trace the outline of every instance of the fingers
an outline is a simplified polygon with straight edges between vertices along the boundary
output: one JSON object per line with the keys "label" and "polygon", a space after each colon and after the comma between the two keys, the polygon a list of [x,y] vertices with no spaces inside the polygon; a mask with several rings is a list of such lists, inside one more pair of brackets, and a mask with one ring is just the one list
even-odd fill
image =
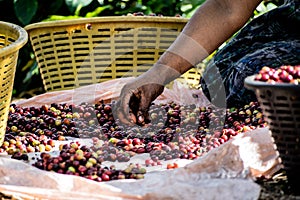
{"label": "fingers", "polygon": [[120,98],[120,108],[127,119],[128,120],[130,120],[130,100],[132,97],[133,91],[124,87],[122,90]]}
{"label": "fingers", "polygon": [[149,111],[148,107],[147,109],[143,109],[139,110],[138,114],[137,123],[142,126],[146,126],[145,125],[150,123]]}
{"label": "fingers", "polygon": [[133,113],[129,113],[130,121],[130,123],[135,124],[137,123],[137,119],[135,115]]}
{"label": "fingers", "polygon": [[133,126],[136,122],[136,118],[130,111],[128,101],[129,103],[130,94],[125,94],[124,97],[120,97],[120,100],[114,104],[112,104],[112,107],[114,118],[120,120],[118,121],[124,124],[129,126]]}
{"label": "fingers", "polygon": [[151,103],[157,96],[163,92],[163,86],[159,85],[152,84],[144,85],[138,88],[133,87],[129,84],[130,85],[125,85],[122,89],[120,97],[116,106],[115,104],[116,110],[115,114],[117,118],[118,117],[120,122],[124,124],[132,126],[136,124],[140,126],[144,126],[150,122],[149,112],[149,108]]}
{"label": "fingers", "polygon": [[[152,84],[150,85],[144,85],[143,88],[142,92],[140,94],[141,97],[139,107],[139,116],[141,115],[144,117],[139,119],[142,120],[143,120],[143,125],[147,124],[151,122],[149,114],[149,109],[152,102],[154,100],[163,92],[164,88],[164,86],[157,84]],[[150,94],[149,90],[150,91],[152,92]],[[146,92],[147,90],[148,92]]]}
{"label": "fingers", "polygon": [[132,91],[132,93],[129,100],[129,108],[132,113],[136,116],[138,116],[138,112],[140,108],[141,96],[139,91],[137,89],[136,91]]}
{"label": "fingers", "polygon": [[[144,126],[148,123],[150,122],[149,117],[148,110],[149,110],[147,106],[144,109],[144,104],[143,106],[140,104],[142,96],[141,97],[140,92],[134,91],[131,95],[129,99],[126,104],[126,96],[128,100],[129,95],[127,95],[121,100],[120,98],[119,102],[113,107],[116,107],[116,115],[121,123],[131,126],[135,125]],[[145,104],[149,105],[149,103]]]}
{"label": "fingers", "polygon": [[152,121],[150,121],[149,112],[149,108],[151,104],[152,101],[148,98],[143,95],[142,94],[143,98],[141,98],[139,105],[139,109],[137,113],[137,121],[138,125],[143,126],[144,126]]}

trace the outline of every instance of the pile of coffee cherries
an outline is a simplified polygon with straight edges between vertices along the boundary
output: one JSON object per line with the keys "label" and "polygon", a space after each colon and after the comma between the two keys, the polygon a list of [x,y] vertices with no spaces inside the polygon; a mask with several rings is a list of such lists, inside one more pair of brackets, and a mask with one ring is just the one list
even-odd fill
{"label": "pile of coffee cherries", "polygon": [[[37,107],[22,107],[11,103],[4,142],[0,148],[0,152],[10,154],[12,158],[24,160],[28,159],[27,152],[42,152],[41,157],[33,165],[41,169],[60,173],[77,175],[98,181],[104,181],[125,178],[142,178],[146,170],[140,166],[132,164],[125,170],[116,170],[113,166],[105,167],[101,164],[105,161],[118,162],[130,162],[132,156],[143,153],[149,153],[150,158],[144,161],[146,166],[160,165],[162,160],[181,159],[195,159],[205,154],[212,149],[221,145],[240,133],[267,126],[258,102],[253,102],[240,108],[220,109],[212,106],[200,107],[193,105],[181,105],[171,102],[167,104],[151,105],[149,112],[151,122],[145,127],[124,125],[114,118],[112,110],[112,103],[105,103],[101,101],[95,104],[83,103],[79,105],[62,103],[54,103]],[[56,145],[56,141],[66,141],[70,139],[70,143],[59,146],[60,156],[52,157],[50,153]],[[93,146],[87,146],[74,142],[71,138],[91,138]]]}
{"label": "pile of coffee cherries", "polygon": [[[146,173],[146,169],[139,164],[135,164],[131,163],[123,170],[119,170],[113,165],[109,166],[109,167],[102,165],[104,158],[102,151],[110,154],[108,156],[114,155],[115,157],[117,152],[114,147],[110,149],[110,147],[106,145],[99,147],[96,151],[84,145],[82,145],[78,142],[71,142],[68,144],[60,144],[60,152],[59,156],[51,156],[50,154],[45,152],[41,153],[41,158],[36,161],[33,165],[38,168],[43,170],[52,171],[59,173],[80,176],[92,180],[100,182],[105,181],[124,179],[139,179],[144,178],[144,174]],[[116,160],[116,156],[115,158],[110,157],[110,159]]]}
{"label": "pile of coffee cherries", "polygon": [[300,65],[290,66],[292,65],[283,65],[278,68],[274,69],[267,66],[264,66],[255,77],[255,80],[260,81],[261,81],[273,84],[278,83],[285,83],[294,84],[298,85],[300,81]]}

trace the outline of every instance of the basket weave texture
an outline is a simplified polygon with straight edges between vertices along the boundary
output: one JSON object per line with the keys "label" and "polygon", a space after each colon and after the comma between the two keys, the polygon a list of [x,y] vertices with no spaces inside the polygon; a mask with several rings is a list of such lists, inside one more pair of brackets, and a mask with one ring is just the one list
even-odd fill
{"label": "basket weave texture", "polygon": [[0,90],[1,94],[0,99],[0,147],[3,142],[7,124],[8,113],[12,95],[14,79],[18,56],[19,51],[26,43],[28,39],[27,32],[22,28],[14,24],[0,21],[0,80],[1,86]]}
{"label": "basket weave texture", "polygon": [[[38,64],[42,78],[45,91],[51,91],[69,89],[123,77],[139,76],[150,68],[173,42],[184,27],[188,20],[183,18],[173,17],[131,16],[119,16],[115,17],[101,17],[45,22],[32,24],[25,27],[28,33]],[[186,74],[180,78],[189,81],[193,84],[199,84],[200,73],[196,69],[192,69],[190,74]]]}
{"label": "basket weave texture", "polygon": [[274,139],[274,142],[278,151],[283,164],[289,178],[290,182],[298,182],[300,178],[300,171],[299,173],[300,165],[300,86],[295,84],[281,83],[271,84],[259,81],[254,81],[255,75],[245,78],[245,87],[255,91],[258,100],[261,106],[263,113],[267,120]]}

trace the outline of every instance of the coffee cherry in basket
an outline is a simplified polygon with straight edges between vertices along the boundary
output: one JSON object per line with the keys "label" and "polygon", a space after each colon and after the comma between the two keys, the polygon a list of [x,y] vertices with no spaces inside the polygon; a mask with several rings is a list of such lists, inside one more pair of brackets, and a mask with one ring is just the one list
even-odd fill
{"label": "coffee cherry in basket", "polygon": [[273,84],[278,83],[282,83],[299,84],[300,78],[300,65],[290,66],[292,65],[283,65],[276,69],[265,66],[264,66],[255,77],[256,82],[257,81],[261,81]]}

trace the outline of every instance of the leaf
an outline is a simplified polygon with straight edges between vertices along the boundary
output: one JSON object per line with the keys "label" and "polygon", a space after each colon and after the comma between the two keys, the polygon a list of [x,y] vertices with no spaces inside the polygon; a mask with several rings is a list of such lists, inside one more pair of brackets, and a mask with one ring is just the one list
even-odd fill
{"label": "leaf", "polygon": [[92,12],[88,12],[85,17],[93,17],[97,16],[104,10],[109,8],[113,8],[112,7],[111,5],[105,5],[107,6],[102,6],[97,8],[93,11]]}
{"label": "leaf", "polygon": [[69,9],[72,13],[79,7],[84,7],[88,5],[93,1],[91,0],[65,0],[65,2]]}
{"label": "leaf", "polygon": [[191,18],[197,10],[201,5],[199,5],[197,6],[185,11],[184,13],[185,13],[187,18]]}
{"label": "leaf", "polygon": [[20,22],[24,25],[25,25],[29,24],[36,13],[36,12],[38,8],[38,4],[37,0],[14,0],[14,10],[17,17]]}
{"label": "leaf", "polygon": [[189,1],[183,1],[181,8],[182,12],[183,11],[187,18],[189,18],[193,16],[196,11],[206,0],[193,0]]}
{"label": "leaf", "polygon": [[34,75],[36,74],[37,76],[39,73],[39,69],[36,61],[34,62],[33,62],[31,67],[29,71],[26,73],[26,77],[23,79],[23,83],[25,83],[29,81],[33,76]]}
{"label": "leaf", "polygon": [[52,15],[50,16],[46,19],[42,21],[50,21],[65,20],[74,19],[81,18],[81,17],[73,15],[68,16],[56,15]]}
{"label": "leaf", "polygon": [[53,0],[55,1],[51,0],[53,1],[49,1],[49,6],[47,5],[48,6],[48,10],[52,12],[50,13],[57,13],[57,12],[62,6],[64,2],[64,0]]}
{"label": "leaf", "polygon": [[98,0],[98,2],[101,6],[102,5],[104,4],[104,0]]}
{"label": "leaf", "polygon": [[80,11],[83,6],[80,4],[79,4],[76,9],[74,13],[75,16],[79,16],[80,15]]}
{"label": "leaf", "polygon": [[276,5],[272,3],[268,3],[267,6],[267,10],[269,11],[276,8],[278,7]]}
{"label": "leaf", "polygon": [[273,9],[277,7],[276,5],[272,3],[268,3],[267,5],[263,2],[261,2],[257,7],[255,11],[254,10],[255,18]]}

